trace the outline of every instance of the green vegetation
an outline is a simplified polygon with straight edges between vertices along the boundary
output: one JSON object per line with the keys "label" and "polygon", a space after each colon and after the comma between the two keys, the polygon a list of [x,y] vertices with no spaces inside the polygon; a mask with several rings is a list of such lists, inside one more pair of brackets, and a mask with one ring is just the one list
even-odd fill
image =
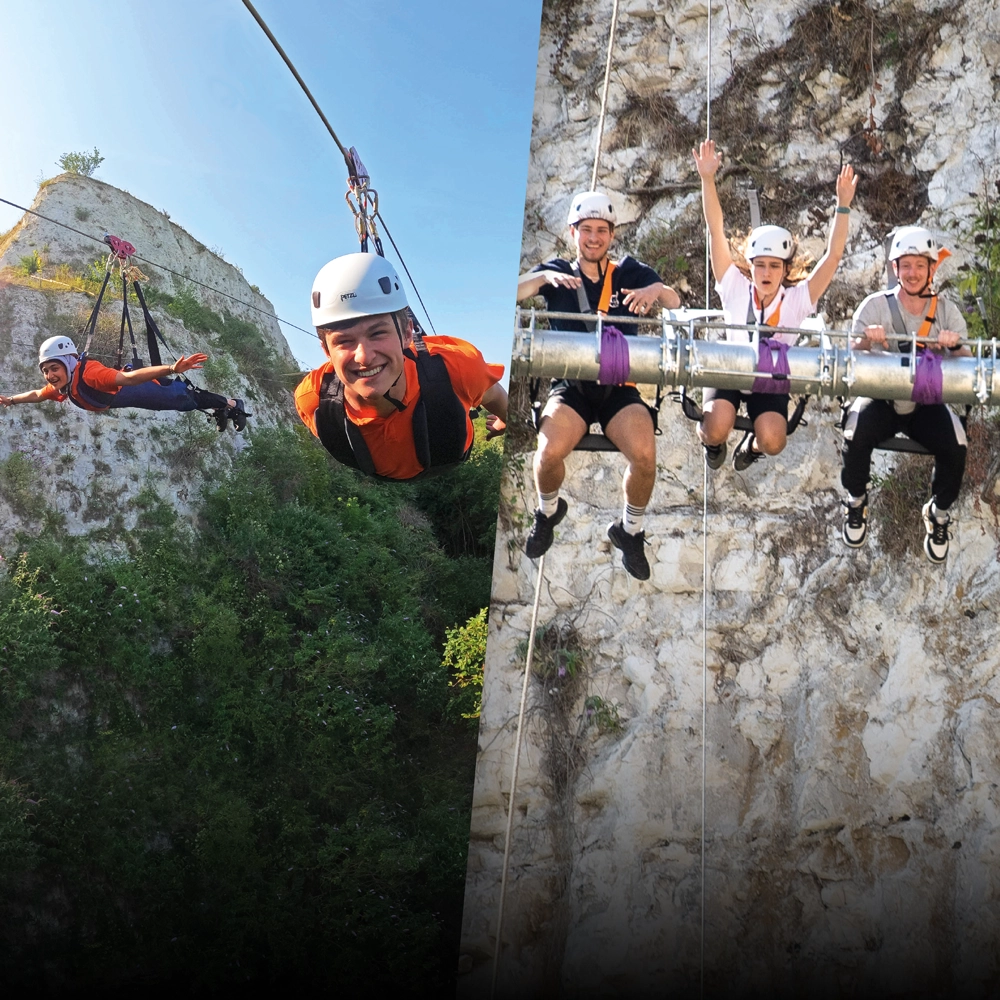
{"label": "green vegetation", "polygon": [[96,146],[92,153],[80,152],[70,152],[62,155],[57,162],[63,171],[87,177],[91,177],[104,160]]}
{"label": "green vegetation", "polygon": [[464,719],[478,719],[480,715],[488,628],[487,616],[489,608],[483,608],[463,626],[447,630],[443,661],[443,666],[453,672],[452,686],[459,694],[451,706]]}
{"label": "green vegetation", "polygon": [[0,577],[0,981],[18,990],[170,988],[182,995],[227,991],[247,984],[412,995],[447,995],[456,962],[467,849],[475,743],[462,688],[443,663],[447,635],[463,647],[484,625],[489,592],[499,463],[488,458],[495,445],[478,445],[469,484],[484,499],[466,504],[464,530],[455,533],[447,515],[448,477],[403,487],[371,482],[329,461],[306,432],[257,432],[230,474],[208,485],[193,530],[150,490],[136,501],[137,525],[115,534],[117,558],[99,554],[90,542],[56,533],[22,541]]}
{"label": "green vegetation", "polygon": [[[1000,181],[995,182],[997,195],[991,195],[988,189],[979,202],[978,211],[966,235],[975,248],[973,259],[958,269],[962,275],[957,288],[965,299],[968,309],[969,336],[987,338],[1000,336],[1000,207],[996,198],[1000,195]],[[982,312],[978,302],[982,301]]]}
{"label": "green vegetation", "polygon": [[43,266],[43,261],[37,249],[31,252],[31,254],[19,257],[19,270],[26,276],[30,276],[40,272]]}

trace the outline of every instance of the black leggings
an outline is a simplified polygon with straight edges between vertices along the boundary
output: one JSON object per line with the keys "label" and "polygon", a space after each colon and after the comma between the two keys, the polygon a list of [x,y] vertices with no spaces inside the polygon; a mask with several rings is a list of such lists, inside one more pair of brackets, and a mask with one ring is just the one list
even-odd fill
{"label": "black leggings", "polygon": [[880,442],[901,432],[926,448],[935,458],[932,488],[937,506],[946,510],[957,499],[964,472],[967,451],[965,430],[957,416],[944,404],[918,405],[911,414],[898,414],[889,400],[858,399],[849,411],[843,448],[842,484],[853,497],[865,494],[869,478],[872,452]]}

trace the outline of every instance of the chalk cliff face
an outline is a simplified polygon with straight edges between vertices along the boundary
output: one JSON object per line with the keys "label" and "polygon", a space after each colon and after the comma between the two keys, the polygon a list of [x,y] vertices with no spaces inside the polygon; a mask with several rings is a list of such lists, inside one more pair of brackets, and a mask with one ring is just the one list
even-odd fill
{"label": "chalk cliff face", "polygon": [[[202,413],[156,413],[129,409],[91,414],[68,403],[44,403],[9,407],[0,417],[6,425],[0,448],[0,537],[9,538],[19,529],[37,530],[49,518],[63,519],[72,534],[133,523],[136,495],[149,486],[183,512],[187,511],[208,476],[225,469],[249,439],[230,430],[221,435]],[[218,294],[137,260],[146,276],[153,314],[174,356],[201,351],[211,358],[206,370],[190,375],[196,384],[245,401],[254,428],[294,419],[290,393],[274,376],[297,368],[268,300],[246,282],[241,273],[145,202],[98,180],[64,174],[42,186],[32,206],[35,211],[100,239],[105,230],[132,243],[140,255],[226,294]],[[76,278],[105,255],[100,243],[28,214],[0,240],[0,384],[7,395],[44,385],[37,368],[37,346],[50,335],[66,334],[78,341],[94,303],[93,286],[82,287]],[[108,288],[93,350],[106,363],[117,347],[122,295]],[[179,296],[200,312],[190,328],[165,306]],[[133,303],[131,310],[141,357],[147,356],[141,310]],[[39,254],[41,270],[28,276],[21,259]],[[267,356],[277,361],[277,373],[259,362]]]}
{"label": "chalk cliff face", "polygon": [[[920,507],[928,494],[931,459],[878,453],[869,544],[855,552],[840,541],[839,437],[835,404],[815,401],[784,452],[737,475],[729,464],[706,481],[694,427],[670,401],[661,410],[657,484],[646,523],[652,580],[641,585],[626,574],[603,532],[621,512],[621,456],[574,453],[563,490],[570,510],[546,559],[538,625],[551,626],[532,680],[516,798],[499,980],[501,996],[652,996],[705,982],[706,996],[995,995],[1000,986],[995,916],[1000,898],[998,666],[1000,646],[996,434],[991,414],[973,415],[968,470],[946,565],[933,567],[923,555]],[[997,7],[977,0],[954,4],[713,4],[712,84],[714,137],[731,151],[726,220],[745,227],[750,220],[732,177],[752,175],[762,193],[765,221],[780,221],[822,245],[828,219],[810,222],[809,204],[831,211],[840,147],[863,173],[846,259],[826,311],[835,324],[881,279],[881,236],[888,225],[915,220],[958,236],[997,177]],[[688,149],[704,133],[706,4],[622,2],[601,183],[618,195],[627,247],[661,246],[664,280],[689,287],[692,305],[704,296],[700,203]],[[508,462],[506,530],[498,537],[464,920],[462,996],[481,995],[488,985],[495,938],[514,735],[537,568],[520,549],[534,502],[529,463],[514,455]],[[523,260],[525,267],[557,251],[570,195],[589,186],[611,5],[549,3],[543,21]],[[874,30],[877,128],[865,141],[871,73],[865,66]],[[845,33],[865,46],[851,63]],[[891,204],[902,204],[910,216],[890,219]],[[702,779],[703,684],[706,770]],[[957,263],[971,249],[957,239]]]}

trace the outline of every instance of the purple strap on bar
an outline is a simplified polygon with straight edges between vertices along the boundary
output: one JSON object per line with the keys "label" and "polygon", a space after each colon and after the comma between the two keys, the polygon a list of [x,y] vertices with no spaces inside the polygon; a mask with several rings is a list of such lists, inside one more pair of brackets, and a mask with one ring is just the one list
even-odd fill
{"label": "purple strap on bar", "polygon": [[914,382],[911,395],[912,402],[927,405],[939,404],[943,402],[943,377],[941,356],[935,351],[925,349],[918,355]]}
{"label": "purple strap on bar", "polygon": [[613,326],[605,325],[602,329],[602,335],[598,381],[602,385],[621,385],[628,381],[630,367],[629,350],[626,337],[619,329]]}
{"label": "purple strap on bar", "polygon": [[[759,350],[758,371],[764,373],[773,373],[777,375],[789,375],[790,371],[787,354],[789,345],[783,342],[766,338],[762,338],[759,343]],[[751,392],[758,393],[780,394],[789,392],[790,386],[788,379],[759,377],[754,380]],[[772,353],[775,349],[779,353],[776,361]]]}

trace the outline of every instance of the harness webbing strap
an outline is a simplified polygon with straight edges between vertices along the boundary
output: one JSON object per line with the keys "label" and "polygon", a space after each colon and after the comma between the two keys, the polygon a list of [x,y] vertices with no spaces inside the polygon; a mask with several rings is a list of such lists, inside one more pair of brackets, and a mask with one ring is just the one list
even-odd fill
{"label": "harness webbing strap", "polygon": [[[896,295],[890,292],[886,296],[886,300],[892,319],[894,329],[897,335],[904,337],[909,337]],[[933,295],[930,300],[928,310],[916,335],[918,339],[927,338],[935,322],[938,297]]]}
{"label": "harness webbing strap", "polygon": [[[415,339],[415,350],[404,350],[404,356],[415,363],[420,395],[411,415],[415,455],[423,470],[419,475],[436,474],[465,460],[469,451],[465,445],[468,428],[468,415],[463,404],[454,391],[443,356],[430,353],[422,339]],[[316,416],[317,433],[323,445],[336,460],[374,477],[391,480],[376,473],[374,463],[359,427],[351,422],[345,409],[343,384],[332,371],[323,376]]]}
{"label": "harness webbing strap", "polygon": [[110,279],[110,271],[106,270],[102,285],[85,328],[86,335],[86,339],[83,351],[84,355],[89,350],[96,328],[97,321],[104,294]]}
{"label": "harness webbing strap", "polygon": [[83,409],[91,411],[100,411],[108,409],[113,401],[114,394],[104,392],[96,389],[86,383],[83,377],[88,358],[85,352],[80,357],[67,390],[67,394],[71,402]]}
{"label": "harness webbing strap", "polygon": [[[610,307],[610,302],[613,293],[611,276],[616,266],[614,262],[610,262],[605,272],[597,312],[606,313]],[[578,307],[581,314],[590,315],[594,313],[583,284],[583,276],[578,260],[573,262],[571,266],[575,276],[581,278],[581,283],[576,289]],[[595,331],[597,326],[595,321],[584,321],[588,331]]]}
{"label": "harness webbing strap", "polygon": [[747,321],[747,326],[764,325],[775,327],[779,326],[781,303],[780,299],[777,307],[771,317],[764,319],[764,313],[765,307],[761,306],[760,318],[758,319],[754,308],[758,300],[756,288],[751,287],[751,294],[748,302]]}

